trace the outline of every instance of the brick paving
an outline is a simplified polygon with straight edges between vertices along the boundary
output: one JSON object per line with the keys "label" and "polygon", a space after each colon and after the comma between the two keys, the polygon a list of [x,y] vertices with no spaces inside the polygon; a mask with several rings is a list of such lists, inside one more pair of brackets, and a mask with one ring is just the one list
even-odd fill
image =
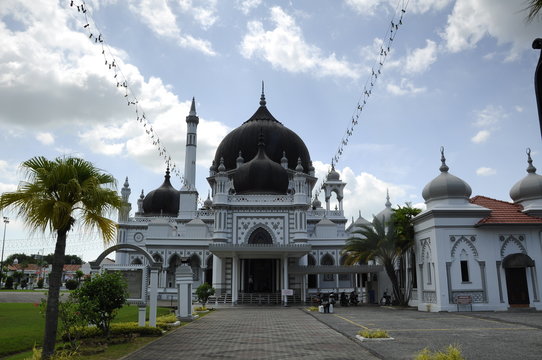
{"label": "brick paving", "polygon": [[123,358],[123,360],[148,360],[192,359],[369,359],[378,359],[365,349],[355,340],[345,336],[329,327],[303,310],[296,308],[266,307],[237,307],[235,308],[221,308],[196,321],[182,327]]}

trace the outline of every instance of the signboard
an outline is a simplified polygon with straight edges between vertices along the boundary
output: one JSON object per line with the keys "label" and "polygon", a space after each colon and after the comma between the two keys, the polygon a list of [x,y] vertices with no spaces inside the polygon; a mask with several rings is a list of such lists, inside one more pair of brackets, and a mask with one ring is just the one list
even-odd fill
{"label": "signboard", "polygon": [[282,289],[282,296],[293,296],[293,289]]}
{"label": "signboard", "polygon": [[147,298],[148,270],[146,265],[119,265],[111,264],[103,266],[103,269],[107,271],[118,271],[122,273],[127,283],[128,298],[127,302],[131,304],[147,304]]}
{"label": "signboard", "polygon": [[143,269],[137,269],[135,270],[127,270],[121,271],[126,281],[128,286],[127,291],[128,289],[128,299],[140,299],[142,296],[142,275]]}

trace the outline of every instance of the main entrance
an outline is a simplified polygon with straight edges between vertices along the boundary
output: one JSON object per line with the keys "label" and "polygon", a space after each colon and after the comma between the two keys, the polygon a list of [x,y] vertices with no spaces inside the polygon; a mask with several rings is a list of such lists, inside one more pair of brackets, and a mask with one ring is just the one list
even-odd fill
{"label": "main entrance", "polygon": [[243,279],[243,290],[247,293],[273,293],[279,291],[278,283],[280,282],[278,270],[280,269],[279,259],[242,259]]}
{"label": "main entrance", "polygon": [[503,260],[503,267],[505,271],[508,298],[510,306],[519,306],[517,307],[527,306],[530,304],[529,297],[529,293],[527,280],[526,269],[530,267],[534,267],[534,262],[527,254],[517,253],[506,256]]}

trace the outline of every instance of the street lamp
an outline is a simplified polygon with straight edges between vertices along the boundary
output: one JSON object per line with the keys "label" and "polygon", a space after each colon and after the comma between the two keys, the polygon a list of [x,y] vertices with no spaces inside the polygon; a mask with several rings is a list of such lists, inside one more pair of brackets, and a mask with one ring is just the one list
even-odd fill
{"label": "street lamp", "polygon": [[0,261],[0,285],[2,281],[3,264],[4,248],[5,243],[6,229],[7,225],[9,222],[9,218],[4,216],[3,218],[4,226],[3,240],[2,245],[2,249]]}

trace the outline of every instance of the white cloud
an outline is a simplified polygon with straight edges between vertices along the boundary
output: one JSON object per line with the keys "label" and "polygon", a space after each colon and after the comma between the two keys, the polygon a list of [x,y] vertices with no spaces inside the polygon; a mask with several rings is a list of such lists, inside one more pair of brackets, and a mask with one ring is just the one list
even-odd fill
{"label": "white cloud", "polygon": [[428,39],[426,41],[426,47],[422,48],[418,48],[413,51],[406,57],[404,71],[410,74],[421,73],[429,69],[429,68],[437,59],[437,46],[435,42]]}
{"label": "white cloud", "polygon": [[475,136],[472,137],[471,140],[473,143],[477,143],[477,144],[485,142],[488,140],[491,134],[491,132],[487,130],[481,130],[477,132]]}
{"label": "white cloud", "polygon": [[294,18],[289,15],[279,7],[272,7],[271,12],[271,19],[276,27],[270,31],[265,31],[262,23],[258,21],[252,21],[247,24],[248,32],[244,37],[240,46],[242,55],[246,58],[259,57],[271,63],[274,67],[295,73],[311,73],[317,76],[335,76],[356,79],[361,75],[354,65],[343,59],[337,59],[336,54],[332,53],[326,57],[318,47],[305,42],[301,29],[296,23]]}
{"label": "white cloud", "polygon": [[54,136],[51,133],[47,132],[41,132],[36,135],[36,139],[41,143],[44,145],[50,145],[54,144],[55,140]]}
{"label": "white cloud", "polygon": [[476,174],[480,176],[487,176],[494,175],[496,174],[496,170],[492,168],[486,167],[481,167],[476,170]]}
{"label": "white cloud", "polygon": [[[213,56],[217,54],[212,48],[212,44],[206,40],[196,38],[188,34],[183,34],[177,24],[177,18],[173,11],[166,0],[142,0],[138,1],[131,1],[129,9],[141,17],[142,21],[156,34],[163,37],[174,39],[181,47],[190,48],[201,52],[207,55]],[[189,6],[193,3],[189,0],[179,0],[180,7],[186,11],[191,13],[194,17],[204,28],[208,28],[217,20],[213,10],[215,2],[210,0],[211,8]]]}
{"label": "white cloud", "polygon": [[254,9],[261,5],[262,1],[263,0],[242,0],[240,1],[238,0],[238,5],[239,9],[243,12],[243,14],[247,15]]}
{"label": "white cloud", "polygon": [[501,120],[508,116],[504,110],[501,106],[488,105],[483,109],[477,112],[475,121],[473,122],[473,126],[483,129],[477,132],[476,135],[471,138],[472,142],[477,144],[485,142],[489,139],[492,133],[499,128]]}
{"label": "white cloud", "polygon": [[520,106],[515,106],[515,110],[519,113],[523,112],[524,108]]}
{"label": "white cloud", "polygon": [[400,96],[403,95],[412,95],[425,92],[427,88],[423,87],[417,87],[409,80],[403,77],[399,84],[388,83],[386,87],[387,91],[392,94]]}
{"label": "white cloud", "polygon": [[451,16],[449,14],[446,28],[441,35],[446,42],[446,48],[452,52],[462,51],[476,47],[477,43],[486,36],[490,36],[496,39],[499,44],[511,44],[511,48],[506,58],[508,61],[516,59],[523,50],[530,49],[531,40],[539,35],[539,24],[535,21],[529,23],[525,22],[526,11],[523,11],[526,6],[524,2],[504,0],[456,0]]}
{"label": "white cloud", "polygon": [[212,0],[200,1],[202,4],[202,6],[196,6],[193,0],[179,0],[179,4],[182,11],[188,14],[194,18],[204,29],[210,28],[218,19],[216,6],[217,0]]}

